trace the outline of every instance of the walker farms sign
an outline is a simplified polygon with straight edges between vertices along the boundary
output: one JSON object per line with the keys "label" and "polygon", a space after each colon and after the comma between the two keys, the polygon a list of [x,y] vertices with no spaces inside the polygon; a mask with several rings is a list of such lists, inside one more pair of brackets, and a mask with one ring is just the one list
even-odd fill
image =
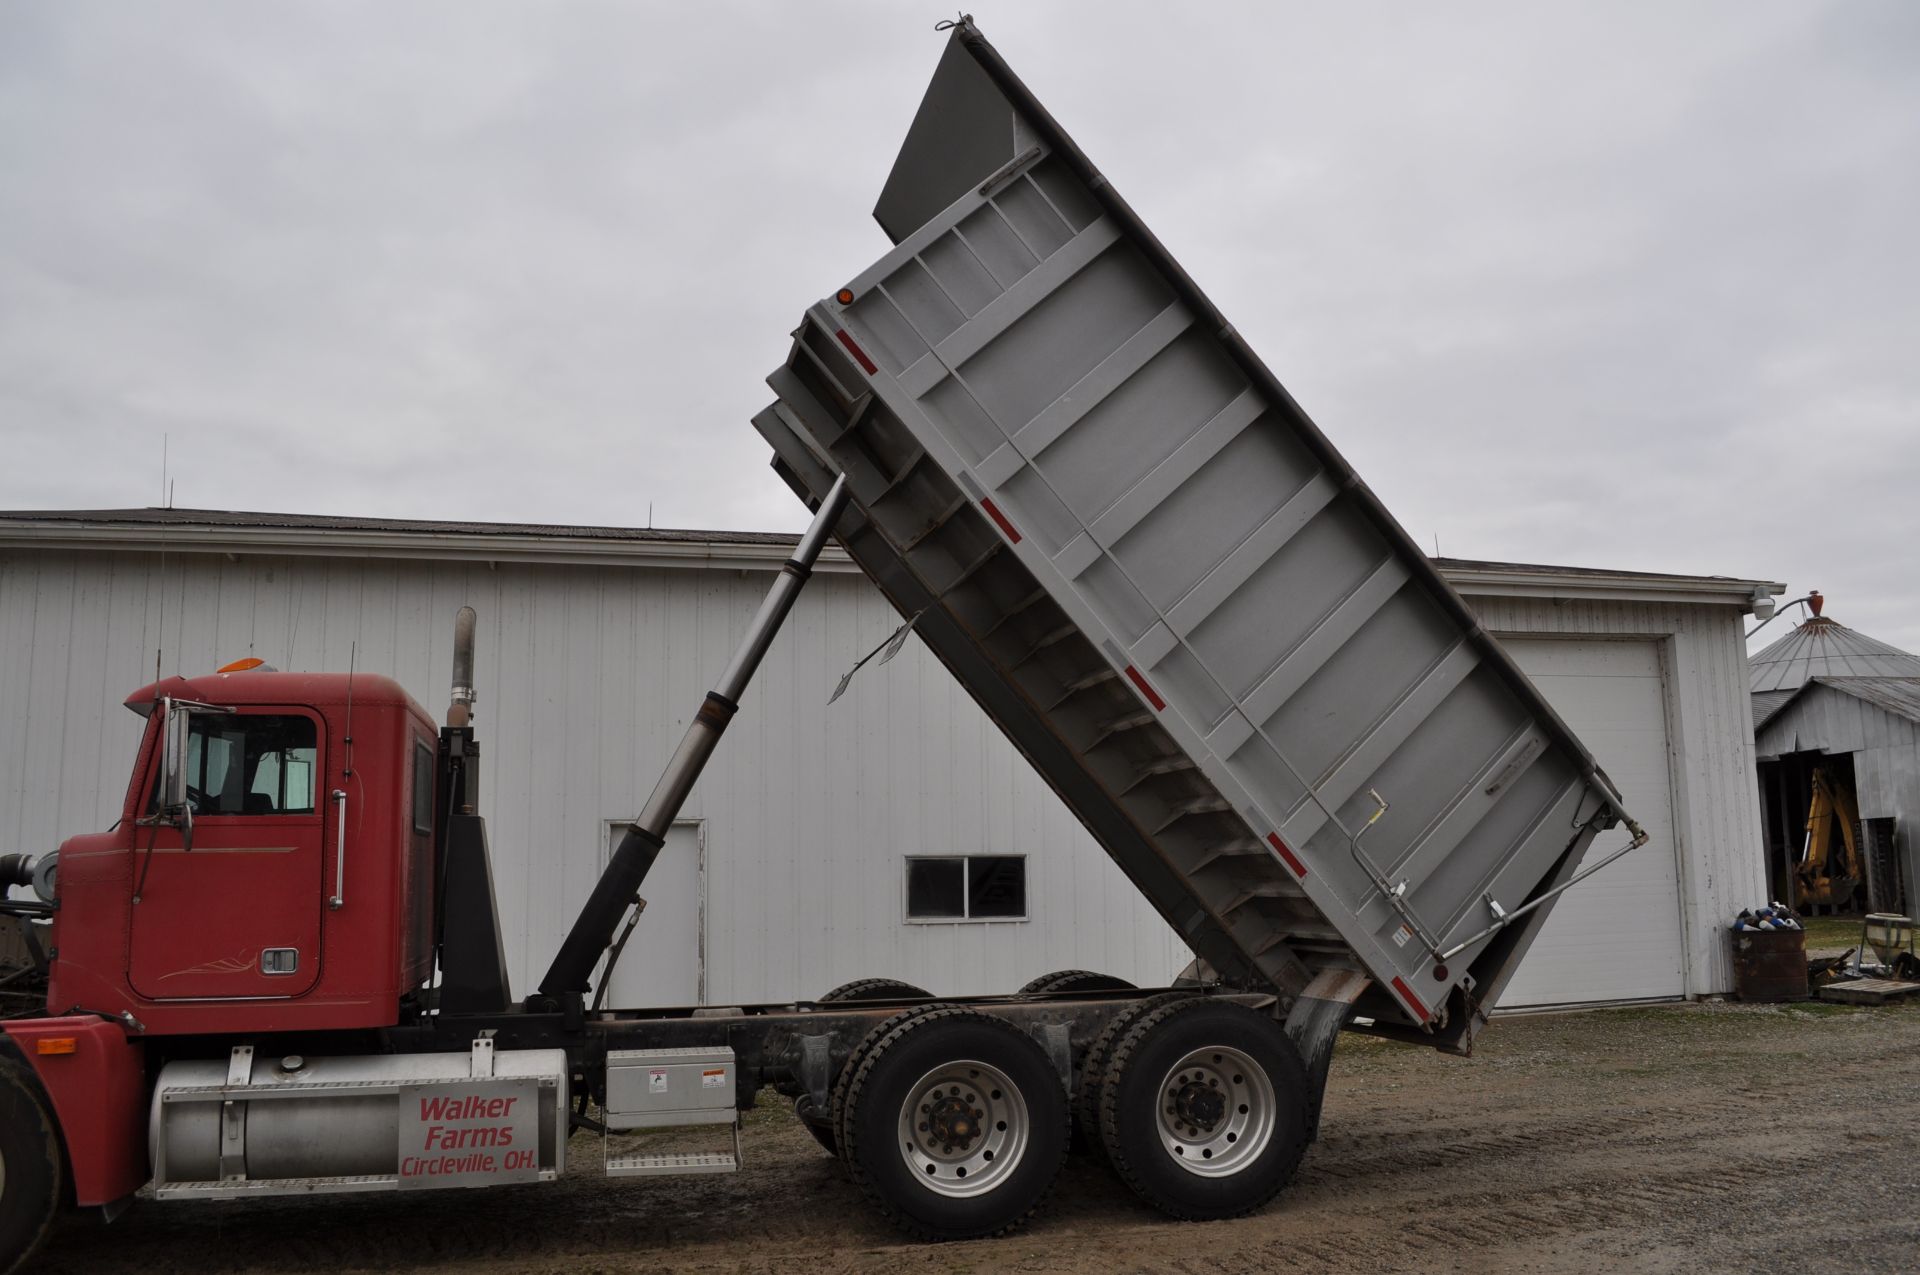
{"label": "walker farms sign", "polygon": [[402,1087],[399,1097],[398,1152],[398,1184],[401,1189],[480,1186],[539,1179],[538,1080],[525,1079],[417,1084]]}

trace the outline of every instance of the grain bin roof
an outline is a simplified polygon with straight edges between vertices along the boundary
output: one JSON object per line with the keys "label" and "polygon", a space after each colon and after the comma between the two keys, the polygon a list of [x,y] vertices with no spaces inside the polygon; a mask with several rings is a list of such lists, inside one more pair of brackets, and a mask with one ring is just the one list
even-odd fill
{"label": "grain bin roof", "polygon": [[1825,617],[1813,616],[1749,659],[1750,691],[1758,695],[1765,692],[1796,691],[1815,678],[1920,678],[1920,658]]}

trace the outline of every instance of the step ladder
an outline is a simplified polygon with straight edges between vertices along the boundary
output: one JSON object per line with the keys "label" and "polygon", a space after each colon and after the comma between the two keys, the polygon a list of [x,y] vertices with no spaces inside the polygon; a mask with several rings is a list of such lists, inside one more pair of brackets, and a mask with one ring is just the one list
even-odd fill
{"label": "step ladder", "polygon": [[741,1124],[735,1112],[729,1112],[684,1119],[671,1126],[652,1126],[676,1128],[710,1126],[726,1123],[730,1126],[731,1150],[716,1152],[675,1151],[652,1153],[613,1153],[612,1146],[614,1138],[626,1130],[605,1129],[602,1138],[604,1173],[610,1177],[628,1177],[726,1173],[737,1171],[742,1163]]}

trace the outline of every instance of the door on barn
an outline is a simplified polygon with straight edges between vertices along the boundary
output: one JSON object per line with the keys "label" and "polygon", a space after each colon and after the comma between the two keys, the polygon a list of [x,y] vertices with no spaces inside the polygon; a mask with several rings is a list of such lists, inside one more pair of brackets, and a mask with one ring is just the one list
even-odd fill
{"label": "door on barn", "polygon": [[[704,1004],[705,844],[703,821],[676,821],[669,829],[664,846],[644,880],[640,893],[647,903],[617,962],[604,1004],[610,1008],[639,1008]],[[608,821],[603,830],[601,858],[602,869],[628,827],[628,821]]]}
{"label": "door on barn", "polygon": [[[1620,1000],[1680,998],[1685,994],[1685,954],[1667,720],[1667,690],[1657,642],[1645,640],[1502,638],[1502,643],[1619,788],[1626,805],[1650,835],[1649,843],[1569,890],[1554,907],[1542,931],[1498,1003],[1503,1008]],[[1586,856],[1590,864],[1625,835],[1618,828],[1598,838]]]}

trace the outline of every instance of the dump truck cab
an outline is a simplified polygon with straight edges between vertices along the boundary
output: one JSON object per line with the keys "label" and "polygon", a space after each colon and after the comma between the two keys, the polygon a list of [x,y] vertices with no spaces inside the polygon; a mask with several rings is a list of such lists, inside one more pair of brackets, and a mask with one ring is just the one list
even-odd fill
{"label": "dump truck cab", "polygon": [[[60,846],[49,959],[48,1008],[133,1016],[150,1035],[376,1028],[399,1022],[402,1003],[430,981],[433,959],[435,725],[393,679],[365,674],[304,674],[251,670],[157,681],[126,700],[147,722],[117,823],[107,832],[73,837]],[[170,774],[184,800],[170,803],[164,790]]]}

